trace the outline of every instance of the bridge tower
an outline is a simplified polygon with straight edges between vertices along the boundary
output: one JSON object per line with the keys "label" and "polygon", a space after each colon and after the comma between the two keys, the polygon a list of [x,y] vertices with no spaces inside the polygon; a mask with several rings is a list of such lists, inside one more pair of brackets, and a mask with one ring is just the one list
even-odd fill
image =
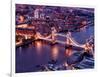
{"label": "bridge tower", "polygon": [[66,56],[71,56],[72,54],[72,41],[70,40],[71,36],[71,33],[69,31],[66,36],[66,45],[65,46]]}
{"label": "bridge tower", "polygon": [[72,41],[70,40],[71,36],[71,32],[68,32],[66,36],[66,45],[71,46],[72,46]]}
{"label": "bridge tower", "polygon": [[84,47],[84,50],[87,52],[93,51],[93,46],[91,45],[87,42]]}
{"label": "bridge tower", "polygon": [[40,33],[38,32],[37,31],[34,37],[35,39],[36,40],[40,39]]}
{"label": "bridge tower", "polygon": [[93,45],[90,45],[88,41],[84,46],[84,48],[85,52],[86,52],[94,57],[94,54]]}
{"label": "bridge tower", "polygon": [[57,32],[54,26],[53,28],[52,26],[51,31],[52,29],[51,36],[52,42],[53,44],[56,43],[56,34],[55,33]]}

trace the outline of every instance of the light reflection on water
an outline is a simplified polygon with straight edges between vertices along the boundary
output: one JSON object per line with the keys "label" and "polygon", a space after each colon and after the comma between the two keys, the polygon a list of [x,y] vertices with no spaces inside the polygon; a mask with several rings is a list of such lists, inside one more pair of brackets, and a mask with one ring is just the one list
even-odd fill
{"label": "light reflection on water", "polygon": [[39,55],[41,55],[42,51],[41,53],[42,47],[43,45],[41,41],[37,41],[34,43],[37,51],[38,56]]}
{"label": "light reflection on water", "polygon": [[19,47],[19,52],[21,55],[22,51],[22,47]]}
{"label": "light reflection on water", "polygon": [[[51,57],[54,61],[55,60],[58,58],[59,54],[59,46],[55,45],[51,46],[53,45],[49,46],[51,45],[47,46],[48,50],[47,53],[49,51],[51,55]],[[43,51],[45,50],[46,46],[46,44],[41,41],[35,41],[34,46],[35,46],[37,55],[42,56],[44,52]]]}
{"label": "light reflection on water", "polygon": [[59,53],[59,49],[57,45],[53,46],[51,46],[51,54],[53,59],[56,60],[58,57]]}

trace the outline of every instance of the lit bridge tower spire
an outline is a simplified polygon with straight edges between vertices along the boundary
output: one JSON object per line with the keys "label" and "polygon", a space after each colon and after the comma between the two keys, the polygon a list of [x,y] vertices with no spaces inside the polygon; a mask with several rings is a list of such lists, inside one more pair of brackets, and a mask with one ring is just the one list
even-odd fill
{"label": "lit bridge tower spire", "polygon": [[53,44],[56,43],[56,32],[57,32],[54,26],[53,28],[52,26],[51,31],[52,29],[51,36],[52,42]]}
{"label": "lit bridge tower spire", "polygon": [[68,56],[72,55],[72,43],[70,39],[71,37],[71,32],[68,32],[66,36],[66,42],[65,46],[66,56]]}
{"label": "lit bridge tower spire", "polygon": [[70,39],[71,37],[71,32],[68,32],[66,36],[66,45],[72,45],[72,43]]}

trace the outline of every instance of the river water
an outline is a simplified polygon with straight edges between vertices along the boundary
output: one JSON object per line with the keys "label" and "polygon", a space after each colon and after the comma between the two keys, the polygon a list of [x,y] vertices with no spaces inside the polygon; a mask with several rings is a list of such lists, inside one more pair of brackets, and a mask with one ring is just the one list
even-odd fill
{"label": "river water", "polygon": [[[48,64],[49,61],[53,60],[57,60],[56,66],[57,65],[59,65],[67,61],[66,60],[66,59],[68,55],[66,53],[66,50],[64,45],[58,44],[52,45],[48,43],[41,41],[37,41],[33,42],[34,43],[28,45],[28,46],[16,48],[16,73],[29,72],[36,72],[40,70],[35,66],[40,65],[44,65]],[[83,44],[87,41],[85,40],[91,36],[91,35],[94,36],[94,28],[92,25],[91,27],[89,27],[85,30],[80,31],[82,32],[72,32],[72,36],[78,43]],[[92,58],[87,58],[89,59],[85,59],[77,65],[75,65],[83,69],[88,68],[93,68],[94,64],[94,59]],[[79,51],[81,50],[74,50],[72,49],[68,51],[72,51],[69,55],[74,55],[70,58],[75,59],[75,57],[74,53],[81,52],[79,53],[83,52],[83,50]],[[64,41],[67,39],[64,37],[59,37],[61,36],[57,37],[58,40]],[[61,33],[64,34],[66,33]]]}

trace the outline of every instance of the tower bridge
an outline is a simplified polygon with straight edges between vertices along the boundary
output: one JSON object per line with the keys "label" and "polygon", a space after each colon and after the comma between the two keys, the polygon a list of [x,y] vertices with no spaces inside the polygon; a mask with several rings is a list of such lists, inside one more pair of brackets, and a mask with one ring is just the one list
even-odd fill
{"label": "tower bridge", "polygon": [[[87,50],[92,51],[93,51],[93,47],[89,44],[89,42],[84,43],[86,44],[80,44],[76,41],[75,40],[71,35],[71,32],[68,32],[66,35],[58,33],[55,32],[57,31],[53,30],[50,35],[49,35],[45,37],[43,36],[39,33],[37,33],[38,39],[39,39],[52,42],[53,43],[57,43],[65,45],[70,45],[76,47],[82,48],[87,51]],[[66,37],[66,41],[62,41],[55,39],[58,37],[56,36]]]}
{"label": "tower bridge", "polygon": [[[81,48],[87,51],[87,50],[91,51],[89,50],[93,51],[93,46],[90,45],[88,40],[85,44],[80,44],[71,36],[71,32],[67,32],[66,36],[65,34],[57,33],[56,29],[54,27],[50,30],[53,30],[50,32],[52,33],[47,36],[44,36],[38,32],[37,31],[34,35],[32,31],[30,32],[31,31],[24,33],[23,32],[19,33],[21,32],[16,32],[16,35],[21,35],[25,37],[25,39],[27,39],[31,37],[32,36],[36,37],[35,38],[35,40],[39,39],[51,42],[54,44],[57,43],[65,45],[65,46],[70,45],[72,46]],[[65,37],[66,39],[66,41],[57,40],[57,36]],[[27,34],[25,33],[29,33],[30,34]]]}

